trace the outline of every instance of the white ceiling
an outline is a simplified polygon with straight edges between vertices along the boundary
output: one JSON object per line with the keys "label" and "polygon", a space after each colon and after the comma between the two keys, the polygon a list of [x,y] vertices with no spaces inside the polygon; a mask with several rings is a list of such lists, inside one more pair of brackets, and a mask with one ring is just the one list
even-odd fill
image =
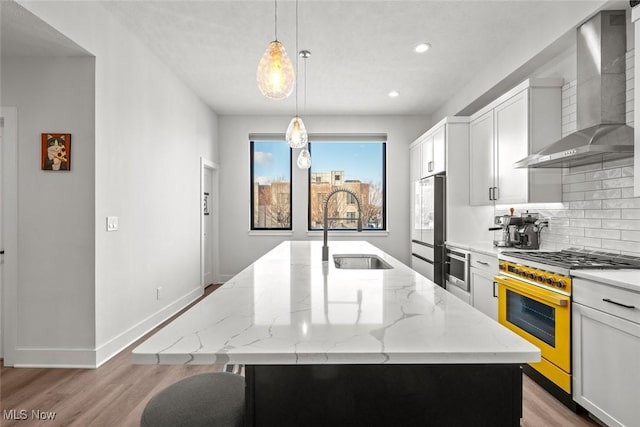
{"label": "white ceiling", "polygon": [[[576,0],[532,1],[521,0],[499,1],[459,1],[299,0],[299,49],[311,50],[312,56],[307,60],[306,107],[303,80],[304,63],[300,60],[299,110],[304,114],[401,114],[430,115],[463,87],[498,54],[518,47],[525,40],[544,30],[545,22],[561,18],[576,4]],[[218,114],[291,114],[295,108],[295,95],[283,101],[272,101],[262,97],[255,84],[257,64],[269,42],[274,39],[274,0],[146,1],[102,1],[106,9],[146,43]],[[81,48],[14,3],[2,1],[2,55],[87,54]],[[278,0],[278,38],[295,61],[295,0]],[[434,48],[420,56],[412,51],[418,42],[430,42]],[[386,95],[392,90],[400,91],[400,96],[393,99]]]}

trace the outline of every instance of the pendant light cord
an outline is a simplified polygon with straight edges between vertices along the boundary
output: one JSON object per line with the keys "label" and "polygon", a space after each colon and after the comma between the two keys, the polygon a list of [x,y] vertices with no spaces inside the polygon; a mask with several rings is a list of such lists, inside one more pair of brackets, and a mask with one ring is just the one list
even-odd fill
{"label": "pendant light cord", "polygon": [[274,9],[274,13],[275,31],[275,41],[279,40],[278,39],[278,33],[277,12],[277,0],[274,0],[275,5]]}
{"label": "pendant light cord", "polygon": [[299,68],[299,64],[298,41],[298,0],[296,0],[295,19],[295,36],[296,66],[296,71],[295,69],[296,77],[296,89],[295,108],[295,113],[298,118],[298,90]]}

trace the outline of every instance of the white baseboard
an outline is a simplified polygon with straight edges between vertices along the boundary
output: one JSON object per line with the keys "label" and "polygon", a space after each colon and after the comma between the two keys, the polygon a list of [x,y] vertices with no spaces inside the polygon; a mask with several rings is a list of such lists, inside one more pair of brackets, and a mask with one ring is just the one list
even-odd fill
{"label": "white baseboard", "polygon": [[202,295],[203,291],[202,287],[197,287],[184,296],[144,319],[137,324],[95,349],[36,348],[17,348],[15,352],[15,362],[13,366],[19,368],[71,368],[94,369],[102,365],[138,339],[181,310]]}
{"label": "white baseboard", "polygon": [[17,348],[14,353],[16,363],[13,366],[17,368],[75,368],[92,369],[96,368],[95,359],[95,351],[92,349],[76,349],[54,348]]}
{"label": "white baseboard", "polygon": [[143,320],[126,331],[113,338],[96,349],[96,367],[100,366],[119,353],[138,339],[178,312],[198,298],[203,295],[203,290],[200,286],[193,290],[184,296]]}

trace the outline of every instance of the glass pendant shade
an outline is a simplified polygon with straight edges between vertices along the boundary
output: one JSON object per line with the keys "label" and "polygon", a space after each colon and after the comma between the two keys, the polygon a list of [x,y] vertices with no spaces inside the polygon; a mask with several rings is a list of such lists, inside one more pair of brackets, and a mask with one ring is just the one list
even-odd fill
{"label": "glass pendant shade", "polygon": [[305,147],[300,153],[297,160],[297,164],[300,169],[309,169],[311,165],[311,158],[310,153]]}
{"label": "glass pendant shade", "polygon": [[291,121],[286,131],[285,137],[288,144],[293,148],[300,148],[305,147],[308,141],[308,135],[304,124],[301,118],[296,115]]}
{"label": "glass pendant shade", "polygon": [[281,100],[287,98],[293,91],[295,84],[295,74],[293,66],[283,46],[279,41],[275,40],[270,43],[260,61],[258,66],[257,75],[257,80],[258,88],[265,97],[275,100]]}

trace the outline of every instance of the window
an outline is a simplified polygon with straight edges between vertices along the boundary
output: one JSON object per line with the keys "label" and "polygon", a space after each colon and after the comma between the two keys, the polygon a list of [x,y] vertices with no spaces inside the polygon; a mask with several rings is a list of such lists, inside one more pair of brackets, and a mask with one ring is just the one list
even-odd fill
{"label": "window", "polygon": [[[311,137],[310,148],[312,164],[309,174],[309,230],[323,229],[325,197],[336,188],[343,188],[352,191],[359,199],[362,212],[362,230],[386,230],[386,204],[385,200],[386,164],[386,136],[376,136],[370,137],[327,137],[323,140],[322,136]],[[352,230],[357,228],[358,208],[356,197],[346,192],[338,192],[331,197],[327,206],[328,225],[331,230]]]}
{"label": "window", "polygon": [[292,230],[291,215],[291,150],[288,144],[282,140],[252,140],[250,144],[251,186],[251,230]]}

